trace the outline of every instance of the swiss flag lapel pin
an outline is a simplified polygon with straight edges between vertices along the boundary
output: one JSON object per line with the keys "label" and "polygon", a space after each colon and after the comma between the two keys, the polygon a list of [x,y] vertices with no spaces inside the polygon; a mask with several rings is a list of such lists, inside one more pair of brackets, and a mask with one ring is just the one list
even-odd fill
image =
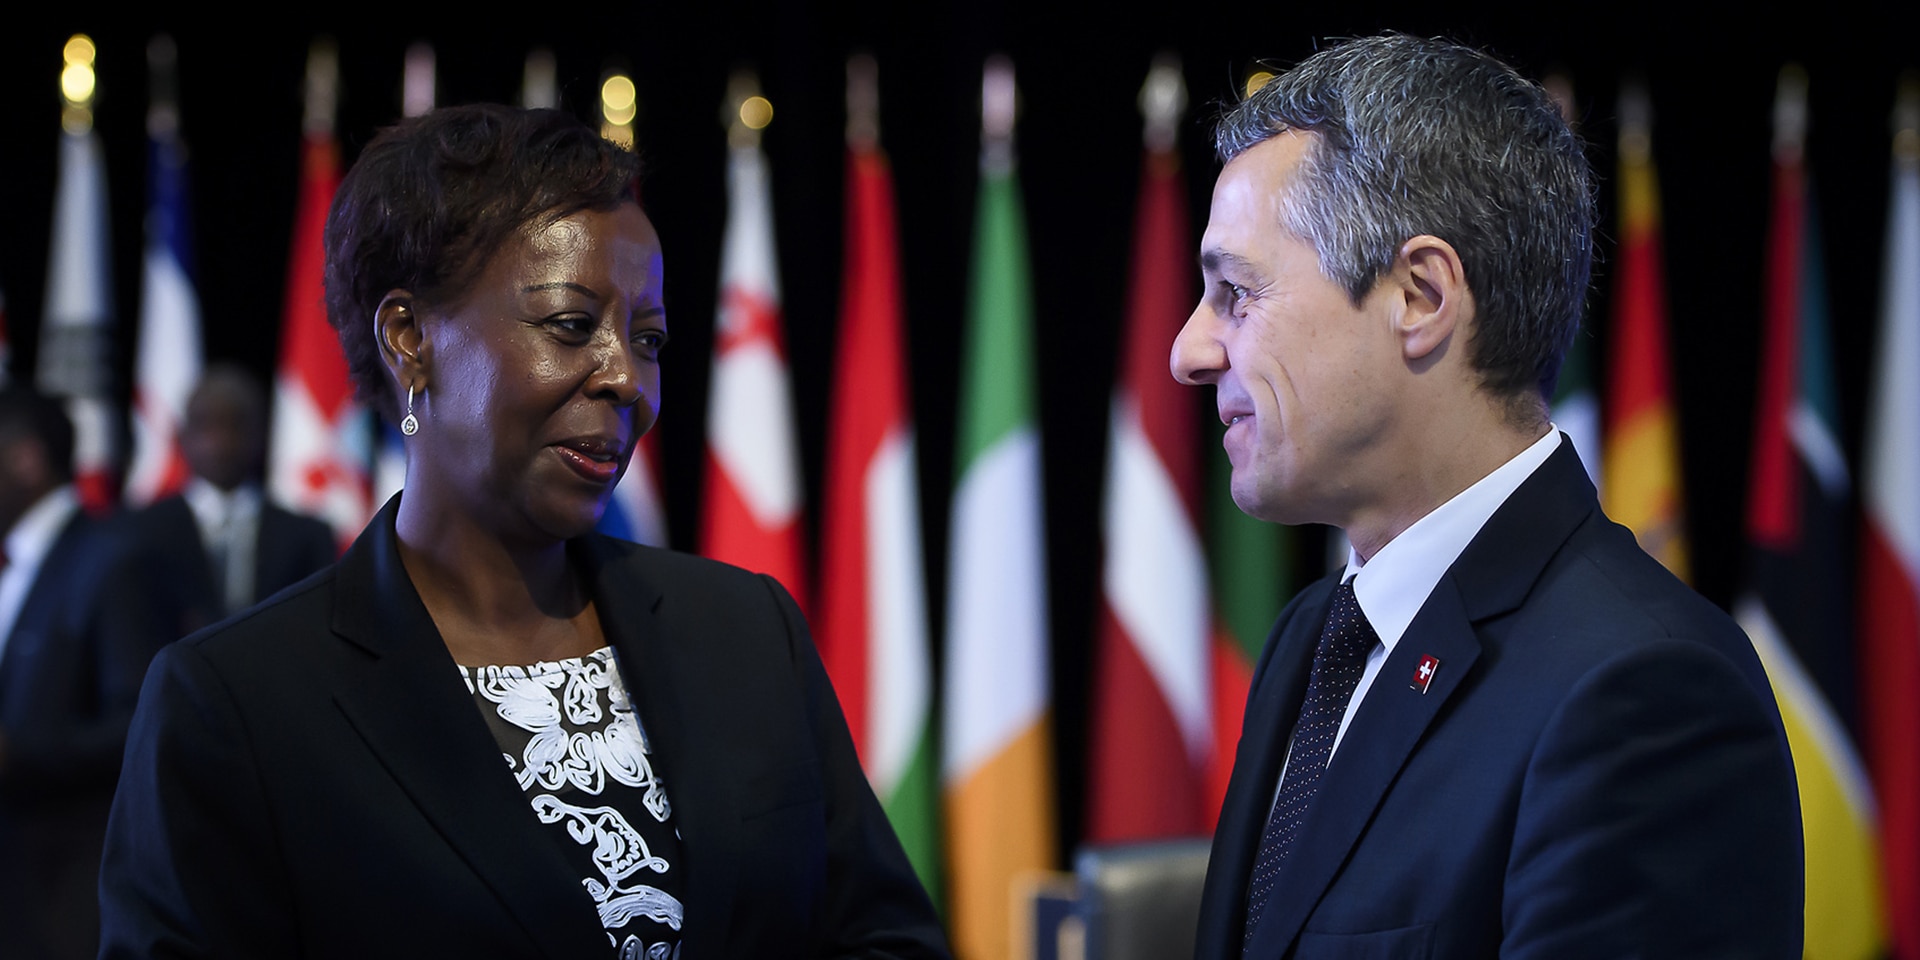
{"label": "swiss flag lapel pin", "polygon": [[1409,685],[1413,689],[1423,694],[1427,692],[1432,679],[1440,664],[1438,659],[1430,655],[1423,655]]}

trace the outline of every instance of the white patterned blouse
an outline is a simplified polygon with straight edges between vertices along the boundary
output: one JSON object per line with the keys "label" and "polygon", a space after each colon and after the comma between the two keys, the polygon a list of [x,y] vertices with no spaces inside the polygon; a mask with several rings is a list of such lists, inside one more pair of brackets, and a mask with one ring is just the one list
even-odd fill
{"label": "white patterned blouse", "polygon": [[604,647],[584,657],[524,666],[459,667],[464,679],[540,823],[579,871],[582,885],[595,902],[616,956],[623,960],[673,960],[679,956],[684,870],[675,868],[681,847],[663,782],[651,765],[649,744],[621,678],[612,647]]}

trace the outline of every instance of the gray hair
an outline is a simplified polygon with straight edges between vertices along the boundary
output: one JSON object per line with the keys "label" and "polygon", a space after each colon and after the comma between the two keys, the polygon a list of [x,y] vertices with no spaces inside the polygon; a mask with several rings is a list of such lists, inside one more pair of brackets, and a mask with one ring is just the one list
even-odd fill
{"label": "gray hair", "polygon": [[1342,43],[1312,56],[1227,111],[1216,128],[1215,149],[1222,163],[1288,129],[1315,134],[1282,203],[1284,227],[1315,248],[1323,273],[1359,303],[1394,262],[1404,241],[1423,233],[1444,239],[1458,251],[1477,310],[1466,356],[1490,393],[1519,400],[1530,389],[1549,397],[1582,313],[1589,283],[1594,207],[1589,168],[1582,145],[1547,92],[1488,54],[1444,40],[1390,34]]}

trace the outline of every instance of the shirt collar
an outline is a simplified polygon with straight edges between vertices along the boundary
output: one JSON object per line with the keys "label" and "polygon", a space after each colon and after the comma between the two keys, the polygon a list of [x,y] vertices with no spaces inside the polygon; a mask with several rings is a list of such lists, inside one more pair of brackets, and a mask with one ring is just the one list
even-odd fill
{"label": "shirt collar", "polygon": [[35,568],[71,517],[79,508],[78,493],[72,484],[65,484],[45,494],[23,513],[4,537],[8,565]]}
{"label": "shirt collar", "polygon": [[250,508],[256,508],[260,498],[258,485],[245,482],[231,491],[223,491],[201,478],[196,476],[189,478],[181,494],[202,526],[215,525],[230,517],[237,517]]}
{"label": "shirt collar", "polygon": [[1344,577],[1351,577],[1356,597],[1368,621],[1389,653],[1447,570],[1509,496],[1548,459],[1561,442],[1560,430],[1551,424],[1545,435],[1495,470],[1414,523],[1364,562],[1351,547]]}

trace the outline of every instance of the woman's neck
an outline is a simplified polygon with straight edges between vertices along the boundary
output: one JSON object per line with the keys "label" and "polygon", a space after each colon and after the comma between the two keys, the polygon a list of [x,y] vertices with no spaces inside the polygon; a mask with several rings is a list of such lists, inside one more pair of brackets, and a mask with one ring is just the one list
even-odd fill
{"label": "woman's neck", "polygon": [[569,562],[564,542],[511,543],[471,522],[461,510],[434,509],[428,498],[402,498],[396,524],[402,564],[456,662],[467,665],[519,664],[581,656],[605,645],[589,592]]}

